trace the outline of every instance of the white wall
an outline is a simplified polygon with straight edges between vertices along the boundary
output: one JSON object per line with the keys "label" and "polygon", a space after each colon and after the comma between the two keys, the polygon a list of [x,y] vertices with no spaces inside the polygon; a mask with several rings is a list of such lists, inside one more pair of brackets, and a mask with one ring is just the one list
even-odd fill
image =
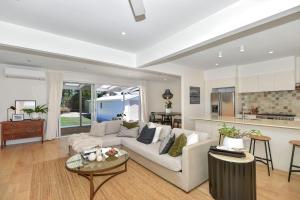
{"label": "white wall", "polygon": [[172,103],[172,111],[175,112],[181,112],[181,81],[178,77],[178,80],[174,80],[170,81],[167,80],[163,82],[153,81],[147,81],[147,92],[148,108],[149,114],[152,112],[164,112],[165,110],[165,101],[162,97],[162,95],[165,91],[165,89],[170,89],[173,94],[173,98],[171,99]]}
{"label": "white wall", "polygon": [[[184,66],[173,63],[163,63],[165,64],[156,65],[145,68],[149,70],[156,71],[177,75],[181,77],[181,106],[182,120],[183,118],[182,124],[183,128],[188,129],[194,130],[195,128],[194,122],[191,118],[204,114],[204,107],[205,103],[204,94],[204,78],[203,71],[196,69],[189,68]],[[200,104],[190,104],[189,93],[190,86],[196,86],[200,87]]]}

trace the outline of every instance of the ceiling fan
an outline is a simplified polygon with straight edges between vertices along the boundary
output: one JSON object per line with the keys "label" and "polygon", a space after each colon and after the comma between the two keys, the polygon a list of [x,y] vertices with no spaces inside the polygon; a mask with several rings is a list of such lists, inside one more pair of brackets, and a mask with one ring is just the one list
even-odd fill
{"label": "ceiling fan", "polygon": [[145,10],[143,0],[129,0],[130,5],[135,19],[137,21],[141,21],[145,19]]}

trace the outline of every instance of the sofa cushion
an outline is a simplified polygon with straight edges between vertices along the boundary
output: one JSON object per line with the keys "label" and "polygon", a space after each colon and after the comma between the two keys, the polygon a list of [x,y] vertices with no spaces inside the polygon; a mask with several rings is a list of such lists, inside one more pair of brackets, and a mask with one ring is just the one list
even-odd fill
{"label": "sofa cushion", "polygon": [[119,137],[131,137],[136,138],[138,135],[139,131],[139,127],[137,127],[129,129],[124,126],[121,126],[121,130],[120,131],[117,135]]}
{"label": "sofa cushion", "polygon": [[173,128],[172,130],[172,134],[173,132],[176,136],[177,138],[180,134],[184,133],[187,137],[192,134],[194,133],[199,135],[199,142],[207,140],[211,138],[210,134],[203,132],[196,131],[192,130],[188,130],[177,128]]}
{"label": "sofa cushion", "polygon": [[195,133],[193,133],[189,135],[188,134],[187,141],[187,146],[194,144],[199,142],[199,135],[194,132]]}
{"label": "sofa cushion", "polygon": [[118,133],[120,130],[122,122],[121,120],[114,120],[110,121],[101,122],[105,124],[106,124],[106,129],[105,133],[106,135]]}
{"label": "sofa cushion", "polygon": [[147,124],[145,127],[144,126],[138,138],[137,137],[137,141],[142,142],[140,143],[148,144],[152,143],[153,138],[155,133],[156,128],[149,128]]}
{"label": "sofa cushion", "polygon": [[152,139],[152,143],[155,143],[159,141],[162,128],[163,127],[158,126],[155,124],[151,122],[149,122],[148,127],[151,128],[156,128],[153,140]]}
{"label": "sofa cushion", "polygon": [[99,123],[95,121],[93,121],[91,126],[90,133],[91,136],[101,137],[105,135],[106,126],[107,125],[103,123]]}
{"label": "sofa cushion", "polygon": [[155,123],[152,123],[153,125],[157,127],[161,127],[162,128],[160,133],[159,140],[162,141],[166,136],[170,134],[172,129],[171,126],[167,125],[163,125]]}
{"label": "sofa cushion", "polygon": [[122,145],[123,145],[131,150],[152,161],[170,170],[175,171],[181,171],[182,167],[181,166],[181,156],[176,157],[172,157],[167,154],[161,155],[160,156],[158,152],[159,150],[160,142],[156,143],[152,143],[148,145],[141,143],[137,141],[133,138],[122,138]]}
{"label": "sofa cushion", "polygon": [[161,154],[165,154],[168,153],[169,150],[173,144],[175,140],[175,134],[170,134],[166,136],[160,144],[159,148],[159,152],[160,156]]}
{"label": "sofa cushion", "polygon": [[80,136],[75,138],[76,137],[71,138],[72,142],[73,141],[71,145],[73,150],[76,152],[79,152],[92,147],[96,146],[107,147],[112,146],[116,146],[121,144],[121,138],[115,136],[118,134],[109,134],[111,135],[106,135],[102,137],[96,137],[88,135],[89,136],[84,135]]}
{"label": "sofa cushion", "polygon": [[139,122],[138,121],[134,122],[129,122],[123,121],[123,126],[129,129],[138,127],[139,126]]}
{"label": "sofa cushion", "polygon": [[169,155],[173,157],[176,157],[182,154],[182,150],[185,145],[186,145],[187,141],[187,136],[186,138],[185,134],[182,134],[178,137],[177,137],[174,143],[168,152]]}

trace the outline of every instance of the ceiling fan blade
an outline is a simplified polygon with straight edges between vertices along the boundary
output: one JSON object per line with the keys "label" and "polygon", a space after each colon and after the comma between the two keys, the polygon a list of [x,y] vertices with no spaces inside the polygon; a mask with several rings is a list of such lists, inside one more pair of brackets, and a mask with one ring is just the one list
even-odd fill
{"label": "ceiling fan blade", "polygon": [[143,0],[129,0],[133,13],[135,17],[144,16],[145,14],[145,10]]}

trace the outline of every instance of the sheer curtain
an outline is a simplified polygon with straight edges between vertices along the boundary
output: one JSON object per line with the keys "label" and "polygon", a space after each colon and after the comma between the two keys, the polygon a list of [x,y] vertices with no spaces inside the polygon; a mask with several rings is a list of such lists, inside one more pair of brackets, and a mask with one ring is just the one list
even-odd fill
{"label": "sheer curtain", "polygon": [[47,74],[48,95],[48,106],[47,125],[45,139],[47,140],[51,140],[55,138],[60,137],[60,122],[59,124],[60,110],[61,102],[63,86],[63,74],[60,72],[48,71]]}
{"label": "sheer curtain", "polygon": [[141,121],[145,123],[146,122],[148,122],[148,114],[149,116],[148,110],[147,93],[147,88],[145,83],[143,83],[139,86],[140,90],[140,94],[141,106],[140,104],[141,112]]}

